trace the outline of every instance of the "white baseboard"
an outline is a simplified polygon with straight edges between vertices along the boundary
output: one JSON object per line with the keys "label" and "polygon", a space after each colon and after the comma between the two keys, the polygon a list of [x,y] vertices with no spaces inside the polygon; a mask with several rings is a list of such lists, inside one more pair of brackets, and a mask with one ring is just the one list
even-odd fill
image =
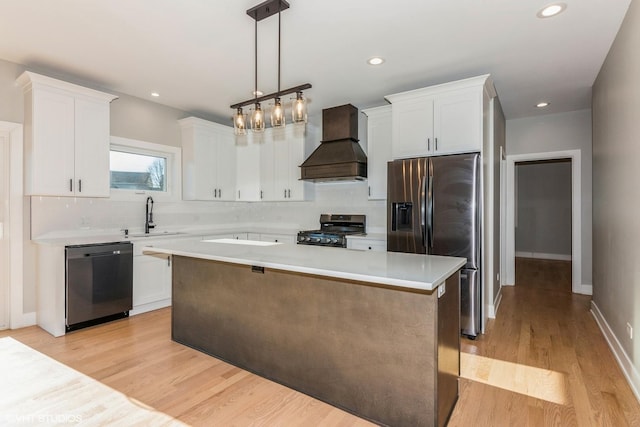
{"label": "white baseboard", "polygon": [[586,295],[593,295],[592,286],[593,285],[590,285],[582,284],[578,290],[575,293]]}
{"label": "white baseboard", "polygon": [[487,316],[492,319],[495,319],[496,317],[497,312],[502,299],[502,294],[500,289],[497,296],[496,297],[493,302],[493,304],[487,305]]}
{"label": "white baseboard", "polygon": [[620,343],[594,301],[591,301],[591,312],[594,317],[604,336],[633,392],[637,399],[640,401],[640,375],[633,363],[622,347]]}
{"label": "white baseboard", "polygon": [[18,315],[17,318],[12,318],[11,329],[17,329],[30,326],[33,326],[37,324],[36,312],[30,312],[28,313],[22,313],[22,315]]}
{"label": "white baseboard", "polygon": [[150,303],[134,306],[132,310],[130,310],[129,315],[132,316],[140,314],[162,308],[172,306],[172,298],[166,299]]}
{"label": "white baseboard", "polygon": [[561,254],[539,253],[534,252],[530,252],[516,251],[515,254],[516,257],[525,258],[543,259],[552,260],[571,261],[572,259],[571,255]]}

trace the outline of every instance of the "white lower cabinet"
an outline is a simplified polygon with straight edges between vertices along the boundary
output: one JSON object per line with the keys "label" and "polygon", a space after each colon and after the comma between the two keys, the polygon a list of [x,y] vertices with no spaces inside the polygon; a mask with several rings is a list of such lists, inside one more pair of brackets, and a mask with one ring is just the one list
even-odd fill
{"label": "white lower cabinet", "polygon": [[163,254],[153,255],[145,255],[134,256],[133,293],[133,314],[138,314],[144,312],[171,305],[171,256]]}
{"label": "white lower cabinet", "polygon": [[347,237],[347,249],[362,250],[366,250],[386,252],[387,250],[387,245],[385,240],[379,239],[355,238],[351,238]]}
{"label": "white lower cabinet", "polygon": [[296,243],[296,235],[278,234],[259,234],[259,241],[265,241],[277,243],[292,243],[290,244]]}
{"label": "white lower cabinet", "polygon": [[163,239],[153,241],[147,240],[134,242],[133,267],[133,308],[129,315],[134,315],[169,306],[171,305],[171,282],[172,278],[171,261],[171,256],[164,254],[151,254],[142,252],[142,248],[146,246],[150,246],[173,242],[174,240]]}

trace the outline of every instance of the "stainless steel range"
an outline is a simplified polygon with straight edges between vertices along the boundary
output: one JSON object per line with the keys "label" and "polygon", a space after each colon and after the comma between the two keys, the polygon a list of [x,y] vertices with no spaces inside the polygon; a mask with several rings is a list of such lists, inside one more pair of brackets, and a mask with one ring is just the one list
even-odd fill
{"label": "stainless steel range", "polygon": [[334,214],[322,214],[320,217],[320,229],[316,230],[300,231],[297,236],[297,244],[325,246],[346,248],[347,244],[346,235],[364,235],[366,228],[366,215]]}

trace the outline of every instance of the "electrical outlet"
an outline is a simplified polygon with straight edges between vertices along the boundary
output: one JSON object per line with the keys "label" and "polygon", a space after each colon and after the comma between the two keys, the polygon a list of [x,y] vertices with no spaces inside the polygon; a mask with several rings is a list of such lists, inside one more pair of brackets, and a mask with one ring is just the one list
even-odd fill
{"label": "electrical outlet", "polygon": [[629,322],[626,325],[627,333],[630,339],[633,339],[633,329]]}

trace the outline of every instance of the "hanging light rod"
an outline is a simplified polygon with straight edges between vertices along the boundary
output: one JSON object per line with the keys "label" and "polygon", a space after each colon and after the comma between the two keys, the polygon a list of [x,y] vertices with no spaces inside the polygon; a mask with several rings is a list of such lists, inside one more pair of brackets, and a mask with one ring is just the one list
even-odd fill
{"label": "hanging light rod", "polygon": [[[302,93],[303,90],[309,89],[313,86],[308,83],[282,90],[280,86],[280,76],[281,12],[289,8],[289,3],[284,0],[268,0],[245,11],[255,22],[255,91],[257,91],[258,71],[258,60],[257,56],[258,48],[257,23],[262,20],[274,15],[278,14],[278,91],[257,97],[257,93],[253,98],[231,105],[230,108],[236,110],[233,120],[236,135],[245,135],[247,128],[247,119],[242,110],[243,106],[256,105],[251,117],[251,131],[261,133],[264,129],[263,118],[260,107],[260,102],[275,98],[275,102],[271,117],[272,127],[281,127],[285,126],[284,111],[280,97],[289,94],[296,93],[296,97],[292,104],[292,117],[294,122],[307,122],[306,101]],[[255,118],[260,114],[259,121]],[[255,126],[257,122],[261,126]]]}
{"label": "hanging light rod", "polygon": [[309,82],[301,85],[294,87],[282,90],[280,92],[276,92],[261,96],[257,98],[252,98],[248,100],[238,103],[231,105],[230,108],[235,109],[250,105],[256,102],[260,102],[271,99],[281,96],[302,91],[311,88],[312,86]]}

